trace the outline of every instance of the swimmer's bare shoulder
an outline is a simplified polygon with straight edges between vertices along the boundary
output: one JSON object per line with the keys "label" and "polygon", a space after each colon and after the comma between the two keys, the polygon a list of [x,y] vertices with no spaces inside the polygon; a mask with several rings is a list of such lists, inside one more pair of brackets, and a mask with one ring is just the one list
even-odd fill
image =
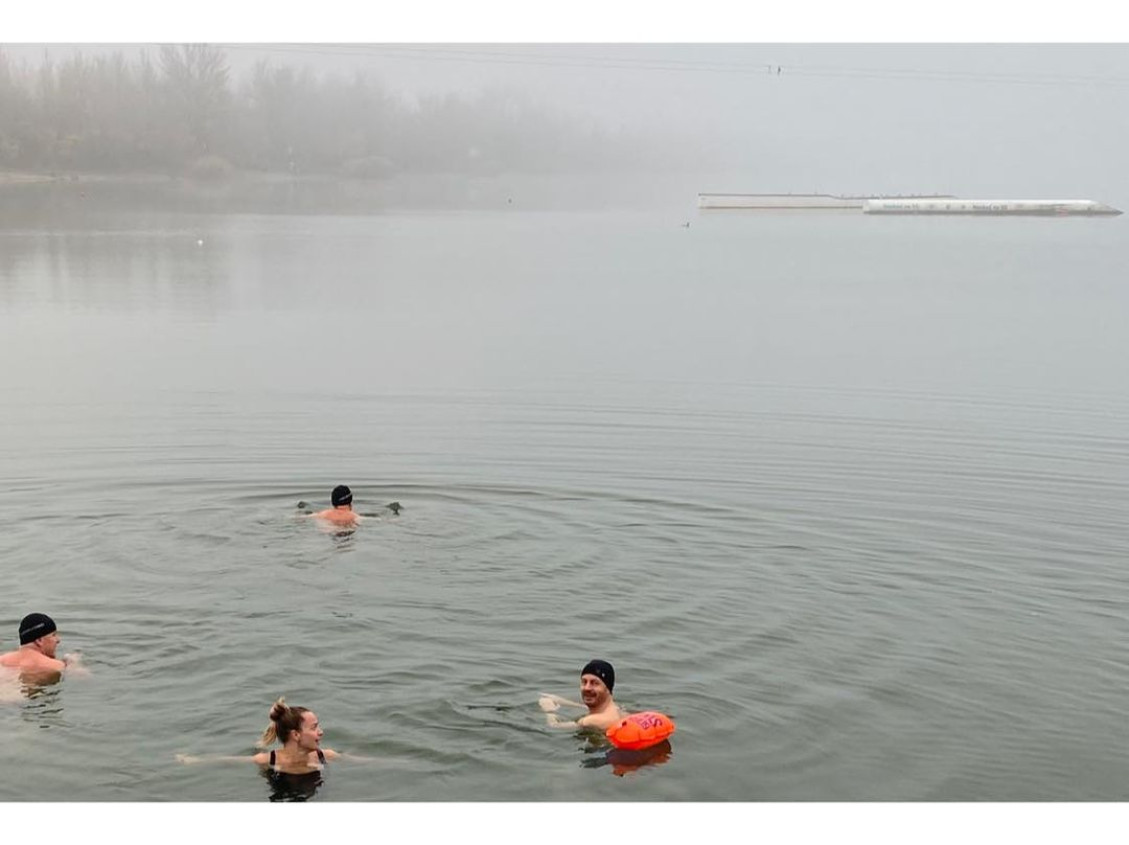
{"label": "swimmer's bare shoulder", "polygon": [[582,716],[577,721],[578,726],[605,730],[620,721],[624,716],[623,712],[616,706],[604,712]]}
{"label": "swimmer's bare shoulder", "polygon": [[342,511],[338,509],[327,509],[312,515],[316,518],[320,519],[335,525],[347,526],[356,524],[362,521],[362,518],[354,512],[350,511]]}
{"label": "swimmer's bare shoulder", "polygon": [[61,672],[69,666],[68,662],[36,653],[29,654],[23,650],[0,655],[0,667],[15,669],[24,672],[46,673]]}
{"label": "swimmer's bare shoulder", "polygon": [[269,766],[269,752],[262,752],[247,756],[223,755],[201,756],[178,753],[173,756],[179,762],[186,765],[193,765],[203,763],[251,762],[261,766]]}
{"label": "swimmer's bare shoulder", "polygon": [[615,709],[595,714],[587,714],[574,720],[563,719],[554,712],[547,712],[547,721],[549,726],[555,728],[579,728],[603,731],[610,727],[625,716],[619,709]]}
{"label": "swimmer's bare shoulder", "polygon": [[[181,753],[174,754],[174,758],[179,762],[186,765],[192,765],[202,763],[250,762],[263,767],[270,766],[270,751],[264,751],[248,756],[225,755],[205,756],[190,755]],[[327,748],[322,750],[327,760],[346,758],[354,760],[368,760],[366,758],[351,754],[347,755]],[[311,765],[316,762],[316,752],[311,752]]]}

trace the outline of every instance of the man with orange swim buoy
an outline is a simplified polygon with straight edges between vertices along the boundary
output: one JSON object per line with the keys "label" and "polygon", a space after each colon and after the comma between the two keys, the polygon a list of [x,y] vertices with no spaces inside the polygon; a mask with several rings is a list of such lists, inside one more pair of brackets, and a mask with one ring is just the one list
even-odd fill
{"label": "man with orange swim buoy", "polygon": [[[614,668],[607,661],[595,659],[588,662],[581,671],[580,691],[583,705],[551,694],[542,694],[538,703],[546,715],[548,724],[553,727],[590,727],[605,730],[626,716],[615,703],[611,693],[615,682]],[[561,719],[556,712],[562,704],[575,707],[587,707],[588,713],[574,721]]]}

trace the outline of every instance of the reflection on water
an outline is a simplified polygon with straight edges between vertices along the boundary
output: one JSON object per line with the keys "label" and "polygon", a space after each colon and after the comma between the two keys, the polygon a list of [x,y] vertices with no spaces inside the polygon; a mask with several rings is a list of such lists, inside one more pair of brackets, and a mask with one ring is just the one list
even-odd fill
{"label": "reflection on water", "polygon": [[60,678],[56,677],[53,681],[45,679],[34,682],[21,681],[20,694],[27,700],[20,710],[24,720],[41,728],[56,728],[65,726],[62,686],[59,682]]}
{"label": "reflection on water", "polygon": [[269,787],[269,794],[268,801],[273,802],[302,802],[312,799],[324,782],[323,773],[320,769],[303,774],[290,774],[282,772],[276,772],[266,768],[259,773],[267,780]]}
{"label": "reflection on water", "polygon": [[42,698],[49,696],[57,696],[60,682],[62,678],[62,672],[54,672],[46,674],[37,674],[32,681],[25,675],[21,679],[22,688],[25,696],[30,700]]}
{"label": "reflection on water", "polygon": [[[0,302],[10,308],[51,304],[56,307],[128,314],[151,311],[208,315],[231,303],[228,269],[237,257],[228,254],[228,240],[221,231],[212,230],[206,220],[182,229],[170,229],[155,221],[146,228],[116,232],[111,229],[82,228],[48,232],[0,232]],[[51,286],[44,288],[38,281],[46,276],[53,280]]]}
{"label": "reflection on water", "polygon": [[632,773],[645,766],[662,765],[670,759],[672,752],[670,740],[664,740],[659,743],[644,749],[633,750],[616,748],[608,748],[606,744],[598,741],[591,742],[584,750],[585,757],[581,762],[581,767],[593,769],[610,766],[614,775],[620,777]]}
{"label": "reflection on water", "polygon": [[358,530],[356,526],[348,527],[333,526],[333,527],[326,526],[321,528],[322,531],[332,537],[335,548],[340,551],[346,551],[351,550],[354,546],[354,536]]}
{"label": "reflection on water", "polygon": [[0,703],[17,703],[23,701],[25,696],[23,686],[17,673],[0,669]]}

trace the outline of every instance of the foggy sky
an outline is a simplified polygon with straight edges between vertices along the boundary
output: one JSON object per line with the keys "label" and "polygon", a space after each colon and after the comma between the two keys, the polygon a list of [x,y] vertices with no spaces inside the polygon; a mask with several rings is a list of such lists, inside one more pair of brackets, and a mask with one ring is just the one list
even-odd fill
{"label": "foggy sky", "polygon": [[[702,191],[938,192],[980,197],[1089,198],[1129,207],[1129,182],[1122,159],[1129,128],[1129,45],[601,45],[466,44],[414,45],[226,45],[236,79],[261,60],[328,73],[364,73],[407,100],[437,94],[500,90],[520,92],[554,113],[643,136],[656,148],[673,154],[687,171],[699,173]],[[24,61],[65,58],[74,47],[4,44],[9,56]],[[144,45],[81,45],[85,55],[117,49],[129,54]]]}

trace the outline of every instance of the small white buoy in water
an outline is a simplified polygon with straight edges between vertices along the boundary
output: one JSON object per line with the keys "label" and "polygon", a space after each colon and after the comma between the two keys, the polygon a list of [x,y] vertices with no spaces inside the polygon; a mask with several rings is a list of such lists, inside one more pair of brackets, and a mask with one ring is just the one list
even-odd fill
{"label": "small white buoy in water", "polygon": [[198,239],[196,243],[197,243],[197,246],[203,246],[204,242],[204,240],[202,239]]}

